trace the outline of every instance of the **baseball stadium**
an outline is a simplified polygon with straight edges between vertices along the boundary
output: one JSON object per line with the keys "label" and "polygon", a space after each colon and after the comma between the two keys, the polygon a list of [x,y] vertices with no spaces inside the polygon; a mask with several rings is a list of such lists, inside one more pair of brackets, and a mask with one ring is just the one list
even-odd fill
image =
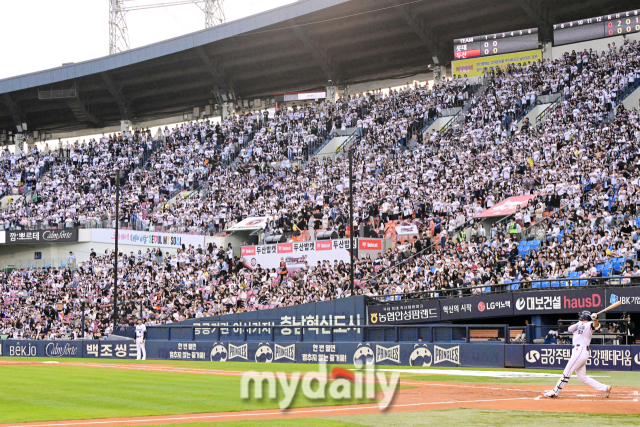
{"label": "baseball stadium", "polygon": [[298,426],[302,419],[321,427],[460,425],[469,426],[640,426],[640,348],[636,326],[640,316],[640,11],[631,0],[91,0],[32,1],[0,3],[6,36],[0,50],[6,60],[0,71],[0,427],[241,426]]}

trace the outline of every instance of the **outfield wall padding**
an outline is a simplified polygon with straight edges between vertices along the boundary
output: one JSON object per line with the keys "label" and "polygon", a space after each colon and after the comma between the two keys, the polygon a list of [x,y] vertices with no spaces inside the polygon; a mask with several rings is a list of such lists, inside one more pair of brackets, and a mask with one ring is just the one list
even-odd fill
{"label": "outfield wall padding", "polygon": [[[290,341],[286,342],[248,341],[186,341],[147,340],[147,359],[213,361],[230,361],[294,363],[316,363],[320,361],[337,364],[353,364],[357,363],[425,367],[429,366],[448,367],[492,367],[496,368],[515,367],[555,369],[563,369],[571,355],[571,345],[515,345],[473,343],[469,344],[436,343],[344,342],[325,343]],[[11,357],[80,358],[132,359],[136,357],[135,345],[132,340],[70,341],[33,341],[4,339],[0,346],[0,356]],[[640,346],[629,346],[593,345],[591,349],[591,357],[587,366],[592,370],[640,371]]]}
{"label": "outfield wall padding", "polygon": [[505,367],[510,368],[524,368],[524,345],[517,345],[504,345],[504,355]]}

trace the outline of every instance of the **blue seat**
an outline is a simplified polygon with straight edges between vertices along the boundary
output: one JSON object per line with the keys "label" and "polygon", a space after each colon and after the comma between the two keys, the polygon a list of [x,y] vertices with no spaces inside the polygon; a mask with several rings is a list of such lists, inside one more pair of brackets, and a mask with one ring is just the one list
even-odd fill
{"label": "blue seat", "polygon": [[580,286],[587,286],[589,281],[587,280],[581,280],[580,282]]}
{"label": "blue seat", "polygon": [[66,263],[62,263],[61,266],[63,268],[67,267],[66,266]]}
{"label": "blue seat", "polygon": [[640,218],[636,218],[635,221],[636,227],[640,227]]}
{"label": "blue seat", "polygon": [[533,282],[532,284],[532,288],[541,288],[541,283],[539,282]]}
{"label": "blue seat", "polygon": [[516,290],[520,288],[520,283],[517,283],[510,285],[510,290]]}
{"label": "blue seat", "polygon": [[542,282],[541,285],[542,288],[547,288],[551,286],[550,283],[551,282]]}
{"label": "blue seat", "polygon": [[610,276],[612,272],[612,270],[610,269],[603,269],[602,272],[602,276],[605,277],[610,277]]}
{"label": "blue seat", "polygon": [[596,265],[596,270],[598,271],[602,271],[605,267],[605,265],[603,264],[600,264]]}
{"label": "blue seat", "polygon": [[567,281],[560,281],[559,283],[561,287],[566,287],[567,285]]}
{"label": "blue seat", "polygon": [[552,281],[551,283],[550,281],[550,286],[553,287],[558,287],[560,286],[559,281]]}

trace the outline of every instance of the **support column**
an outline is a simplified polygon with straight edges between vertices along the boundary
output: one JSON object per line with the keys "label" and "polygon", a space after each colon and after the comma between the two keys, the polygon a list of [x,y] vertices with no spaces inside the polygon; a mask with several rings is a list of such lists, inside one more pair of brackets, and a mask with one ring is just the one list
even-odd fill
{"label": "support column", "polygon": [[338,90],[337,86],[327,86],[326,89],[326,99],[333,103],[335,103],[335,102],[338,97]]}
{"label": "support column", "polygon": [[232,102],[223,102],[222,104],[221,119],[223,120],[232,116],[234,108],[234,106]]}
{"label": "support column", "polygon": [[446,76],[446,66],[441,66],[437,65],[433,67],[434,80],[437,84],[439,82],[443,79],[441,78]]}
{"label": "support column", "polygon": [[128,120],[121,120],[120,122],[121,126],[120,130],[122,133],[126,132],[130,130],[130,121]]}

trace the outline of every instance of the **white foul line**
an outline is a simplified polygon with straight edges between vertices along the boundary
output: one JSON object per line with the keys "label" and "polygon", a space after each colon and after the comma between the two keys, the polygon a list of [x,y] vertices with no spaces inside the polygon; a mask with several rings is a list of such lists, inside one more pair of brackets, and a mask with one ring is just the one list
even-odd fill
{"label": "white foul line", "polygon": [[[368,406],[364,406],[323,409],[295,410],[295,409],[290,412],[250,413],[244,413],[217,415],[205,415],[163,418],[131,419],[100,421],[97,419],[94,421],[89,420],[80,422],[70,422],[38,424],[21,424],[8,427],[45,427],[68,426],[79,426],[86,425],[136,423],[140,422],[151,423],[159,421],[176,421],[198,419],[223,418],[230,417],[259,417],[264,416],[293,414],[349,411],[367,409],[379,409],[379,405],[372,405]],[[389,408],[447,404],[476,403],[518,400],[528,400],[531,398],[506,398],[502,399],[487,399],[463,401],[428,402],[411,404],[389,405]]]}

